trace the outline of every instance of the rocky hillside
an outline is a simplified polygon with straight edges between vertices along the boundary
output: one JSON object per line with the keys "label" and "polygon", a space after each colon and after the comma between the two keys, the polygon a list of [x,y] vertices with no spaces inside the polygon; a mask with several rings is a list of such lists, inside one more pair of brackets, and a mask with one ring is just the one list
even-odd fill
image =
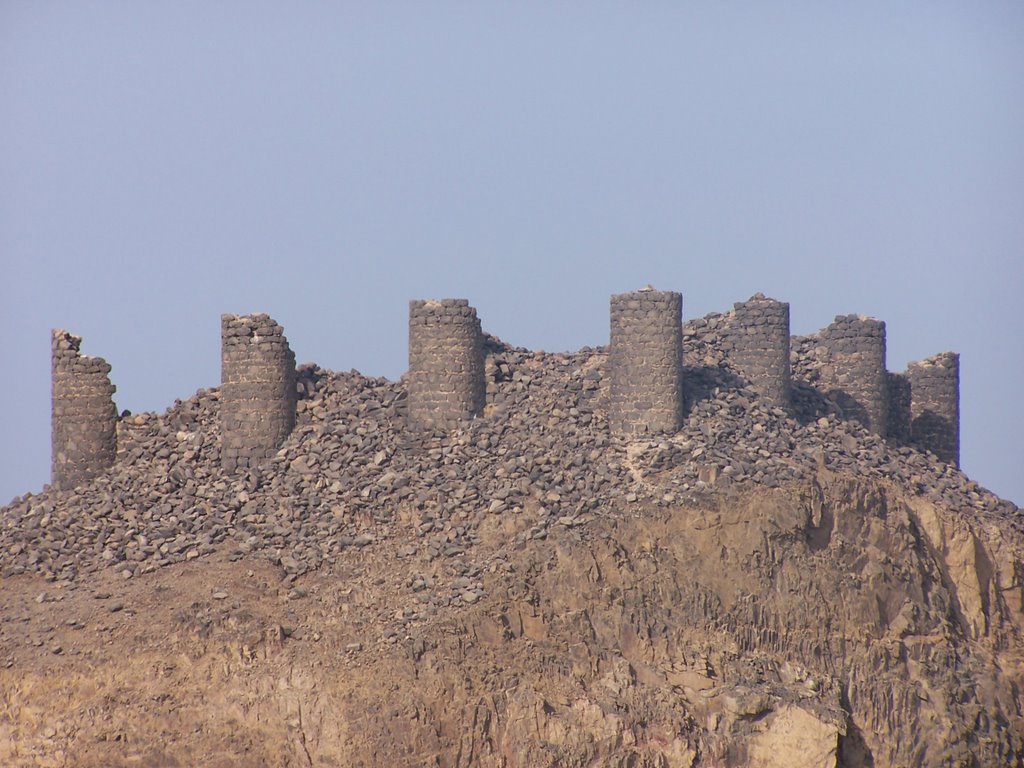
{"label": "rocky hillside", "polygon": [[713,314],[685,326],[687,421],[671,438],[629,443],[610,436],[605,418],[604,349],[545,355],[488,340],[486,417],[450,434],[407,429],[403,383],[301,366],[297,426],[276,457],[257,472],[228,477],[219,469],[218,391],[201,391],[162,414],[129,415],[119,422],[119,460],[107,474],[72,492],[47,491],[15,500],[0,512],[0,763],[5,765],[962,766],[1024,765],[1021,567],[1024,539],[1019,511],[928,454],[891,444],[865,431],[814,389],[814,343],[793,339],[794,413],[769,407],[741,385],[718,350],[722,317]]}

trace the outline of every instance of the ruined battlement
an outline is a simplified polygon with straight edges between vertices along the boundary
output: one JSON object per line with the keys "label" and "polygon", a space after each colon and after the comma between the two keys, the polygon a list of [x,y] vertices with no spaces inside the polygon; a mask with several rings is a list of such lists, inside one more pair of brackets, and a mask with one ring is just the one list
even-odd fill
{"label": "ruined battlement", "polygon": [[228,472],[254,467],[273,456],[294,427],[296,406],[295,360],[281,326],[265,313],[242,316],[223,314],[221,318],[222,363],[220,411],[222,449],[221,454],[222,467]]}
{"label": "ruined battlement", "polygon": [[945,352],[908,365],[905,376],[908,381],[911,394],[910,403],[910,438],[913,443],[932,451],[939,459],[959,466],[959,355],[952,352]]}
{"label": "ruined battlement", "polygon": [[789,304],[772,299],[758,293],[745,302],[737,302],[727,320],[724,352],[731,365],[750,386],[774,406],[786,409],[790,406],[791,369],[790,364],[790,317]]}
{"label": "ruined battlement", "polygon": [[414,300],[409,303],[409,366],[407,378],[409,421],[421,427],[452,427],[480,416],[483,412],[486,395],[483,336],[476,310],[464,299]]}
{"label": "ruined battlement", "polygon": [[683,419],[682,346],[682,294],[675,292],[664,292],[647,289],[634,292],[614,295],[610,298],[609,390],[609,422],[613,433],[625,435],[672,433],[678,430]]}
{"label": "ruined battlement", "polygon": [[[773,407],[792,412],[794,387],[816,392],[842,420],[855,421],[893,443],[931,451],[942,461],[959,464],[959,357],[946,352],[910,365],[903,374],[886,371],[885,322],[860,315],[842,315],[812,337],[790,337],[788,304],[757,293],[718,319],[714,348],[729,387],[747,386]],[[686,421],[681,293],[647,288],[609,298],[610,337],[602,374],[608,392],[604,407],[610,433],[628,438],[676,433]],[[219,407],[221,466],[227,474],[254,468],[272,458],[290,434],[296,421],[297,389],[295,359],[281,326],[266,314],[226,315],[221,317],[222,371]],[[409,305],[409,369],[404,378],[406,396],[405,423],[412,429],[452,430],[484,416],[488,385],[484,336],[477,312],[466,299],[412,300]],[[107,362],[79,355],[80,339],[60,330],[53,333],[53,485],[62,490],[87,481],[111,466],[116,458],[116,420]]]}
{"label": "ruined battlement", "polygon": [[109,379],[111,367],[103,358],[80,355],[81,338],[56,328],[51,335],[51,483],[56,489],[70,489],[97,476],[113,464],[116,456],[116,431],[117,413],[112,397],[115,390]]}
{"label": "ruined battlement", "polygon": [[887,434],[889,382],[886,373],[886,339],[885,322],[873,318],[853,314],[839,316],[828,326],[817,334],[825,353],[820,375],[821,389],[842,408],[847,418],[858,421],[881,437]]}

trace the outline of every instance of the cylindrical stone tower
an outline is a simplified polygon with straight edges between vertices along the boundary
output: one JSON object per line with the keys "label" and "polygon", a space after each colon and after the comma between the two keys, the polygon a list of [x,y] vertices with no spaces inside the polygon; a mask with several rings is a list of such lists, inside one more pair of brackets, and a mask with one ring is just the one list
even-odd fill
{"label": "cylindrical stone tower", "polygon": [[220,398],[220,414],[222,445],[221,460],[223,469],[228,472],[256,466],[273,456],[294,427],[296,406],[295,359],[281,326],[266,314],[239,316],[224,313],[221,317],[222,354],[222,380]]}
{"label": "cylindrical stone tower", "polygon": [[51,340],[52,395],[51,483],[55,488],[65,490],[73,488],[99,475],[115,463],[117,447],[116,434],[117,414],[112,397],[115,390],[109,379],[110,365],[101,358],[80,355],[81,338],[59,329],[54,329]]}
{"label": "cylindrical stone tower", "polygon": [[789,304],[772,299],[758,293],[745,302],[735,303],[726,338],[728,359],[736,371],[758,392],[770,403],[781,408],[788,408],[790,404],[790,317]]}
{"label": "cylindrical stone tower", "polygon": [[409,369],[407,378],[409,419],[412,423],[429,428],[450,428],[482,415],[486,398],[485,361],[482,329],[476,311],[464,298],[438,300],[412,300],[409,305]]}
{"label": "cylindrical stone tower", "polygon": [[681,427],[683,417],[681,293],[646,290],[610,296],[610,342],[608,364],[610,380],[609,419],[611,429],[615,434],[634,435],[676,432]]}
{"label": "cylindrical stone tower", "polygon": [[911,398],[911,438],[918,446],[931,451],[942,460],[959,466],[959,354],[947,352],[908,365],[906,376],[910,380]]}
{"label": "cylindrical stone tower", "polygon": [[888,400],[888,381],[886,373],[886,356],[885,323],[873,318],[856,315],[836,316],[834,322],[820,332],[819,337],[829,353],[827,361],[821,370],[821,381],[827,394],[842,408],[847,418],[855,419],[877,434],[883,436],[887,434]]}

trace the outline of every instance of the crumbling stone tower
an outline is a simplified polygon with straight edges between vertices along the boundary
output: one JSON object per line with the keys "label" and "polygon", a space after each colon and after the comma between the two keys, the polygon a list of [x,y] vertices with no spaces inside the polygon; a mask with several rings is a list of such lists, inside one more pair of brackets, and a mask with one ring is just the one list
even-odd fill
{"label": "crumbling stone tower", "polygon": [[464,298],[438,300],[412,300],[409,306],[409,369],[407,378],[409,419],[413,423],[426,428],[450,428],[482,415],[486,399],[485,360],[482,329],[476,311]]}
{"label": "crumbling stone tower", "polygon": [[906,375],[910,382],[911,398],[911,439],[920,447],[931,451],[942,460],[959,466],[959,355],[952,352],[945,352],[908,365]]}
{"label": "crumbling stone tower", "polygon": [[117,443],[116,436],[117,413],[112,397],[115,390],[109,379],[110,365],[101,358],[80,355],[81,338],[60,329],[54,329],[51,340],[52,402],[51,419],[51,485],[60,490],[71,489],[99,475],[113,464],[116,458]]}
{"label": "crumbling stone tower", "polygon": [[819,333],[819,338],[828,351],[828,358],[821,370],[821,380],[824,391],[838,403],[847,417],[861,422],[865,427],[882,436],[887,435],[888,400],[889,382],[886,372],[885,322],[873,318],[857,315],[836,316],[833,323]]}
{"label": "crumbling stone tower", "polygon": [[763,397],[776,407],[788,408],[790,404],[790,304],[771,299],[758,292],[746,302],[735,303],[725,340],[727,355],[736,371]]}
{"label": "crumbling stone tower", "polygon": [[647,289],[629,293],[612,295],[610,301],[610,342],[608,363],[610,382],[609,421],[612,432],[623,435],[636,435],[652,433],[674,433],[682,426],[683,415],[681,293]]}
{"label": "crumbling stone tower", "polygon": [[294,427],[296,407],[295,358],[281,327],[267,313],[239,316],[224,313],[221,317],[222,354],[222,379],[220,399],[220,415],[222,435],[221,464],[226,472],[257,466],[273,456]]}

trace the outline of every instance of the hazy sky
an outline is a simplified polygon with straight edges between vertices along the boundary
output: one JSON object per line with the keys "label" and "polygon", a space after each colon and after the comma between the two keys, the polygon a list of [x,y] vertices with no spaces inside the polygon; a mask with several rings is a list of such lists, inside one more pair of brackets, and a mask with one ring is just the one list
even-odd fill
{"label": "hazy sky", "polygon": [[49,332],[57,326],[84,336],[83,351],[111,362],[118,409],[159,410],[219,381],[219,314],[267,311],[282,323],[300,362],[397,378],[405,368],[409,298],[467,297],[477,307],[485,329],[516,345],[560,351],[608,342],[608,294],[652,285],[683,292],[686,318],[722,310],[758,291],[790,302],[793,333],[811,333],[845,312],[870,314],[887,321],[889,369],[948,349],[961,352],[962,465],[971,478],[1024,505],[1024,421],[1020,400],[1024,353],[1024,6],[1019,2],[344,3],[0,1],[0,316],[4,362],[0,386],[0,503],[49,481]]}

